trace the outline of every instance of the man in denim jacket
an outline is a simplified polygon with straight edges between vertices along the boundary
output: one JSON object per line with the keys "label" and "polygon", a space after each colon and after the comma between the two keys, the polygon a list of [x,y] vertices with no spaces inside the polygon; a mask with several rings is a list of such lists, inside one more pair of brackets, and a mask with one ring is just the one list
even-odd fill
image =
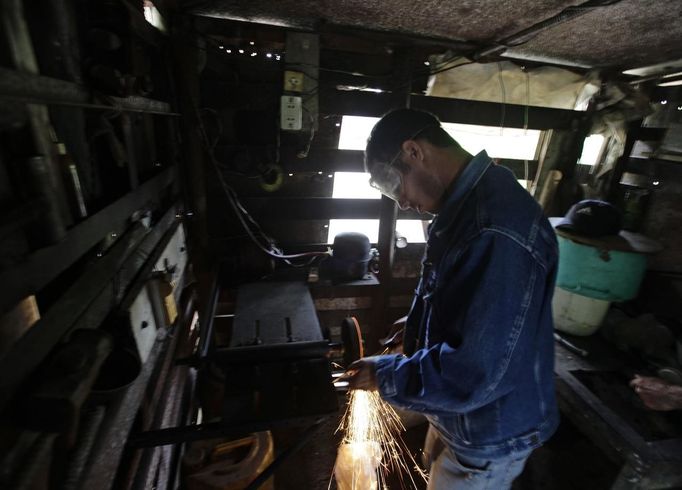
{"label": "man in denim jacket", "polygon": [[378,390],[384,399],[395,406],[424,413],[446,447],[431,466],[429,489],[508,489],[530,454],[553,434],[559,422],[553,382],[553,329],[551,306],[557,263],[557,246],[554,232],[535,200],[521,187],[508,169],[494,164],[484,151],[472,157],[442,129],[435,115],[403,108],[386,114],[375,126],[366,146],[365,164],[372,177],[370,183],[405,208],[436,214],[429,233],[420,282],[405,326],[404,355],[385,355],[363,358],[352,365],[348,371],[350,388]]}

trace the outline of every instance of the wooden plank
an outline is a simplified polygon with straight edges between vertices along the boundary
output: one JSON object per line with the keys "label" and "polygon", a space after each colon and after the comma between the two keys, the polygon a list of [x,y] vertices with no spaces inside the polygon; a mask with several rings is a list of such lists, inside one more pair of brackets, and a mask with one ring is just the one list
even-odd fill
{"label": "wooden plank", "polygon": [[348,150],[311,148],[307,158],[300,159],[293,155],[282,153],[282,163],[284,167],[296,172],[316,172],[321,171],[326,173],[341,172],[364,172],[364,151],[358,150]]}
{"label": "wooden plank", "polygon": [[[504,104],[504,121],[501,120],[503,105],[499,103],[418,95],[411,95],[411,108],[429,111],[436,115],[444,122],[497,126],[503,122],[504,127],[517,128],[524,128],[527,108],[528,114],[528,129],[569,129],[575,119],[584,116],[584,112],[559,109],[508,104]],[[332,89],[322,90],[320,101],[320,113],[328,115],[349,115],[379,117],[390,110],[397,107],[394,102],[395,98],[392,93],[372,93],[356,91],[340,91]]]}
{"label": "wooden plank", "polygon": [[[308,157],[304,159],[300,159],[292,155],[282,154],[282,164],[287,168],[297,172],[322,172],[326,173],[341,172],[365,172],[364,167],[364,151],[360,150],[351,150],[320,148],[314,148],[310,150]],[[493,160],[500,165],[510,168],[519,179],[523,178],[524,174],[525,161],[516,159],[505,159],[499,158]],[[533,178],[537,169],[537,160],[528,160],[529,174],[529,178]]]}

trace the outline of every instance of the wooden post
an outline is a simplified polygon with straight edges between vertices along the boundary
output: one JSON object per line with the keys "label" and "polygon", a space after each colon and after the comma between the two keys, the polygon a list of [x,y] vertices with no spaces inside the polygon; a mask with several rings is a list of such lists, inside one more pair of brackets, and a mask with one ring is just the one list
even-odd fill
{"label": "wooden post", "polygon": [[[379,267],[379,276],[380,286],[375,293],[372,300],[372,306],[371,323],[366,331],[365,340],[365,353],[375,353],[379,348],[379,340],[386,332],[386,326],[394,320],[388,317],[395,245],[395,231],[398,208],[396,202],[382,195],[378,243],[378,248],[380,256]],[[411,58],[409,49],[395,51],[394,56],[395,63],[394,70],[396,83],[392,95],[394,100],[395,108],[404,107],[409,107],[410,103],[411,82],[410,69]]]}

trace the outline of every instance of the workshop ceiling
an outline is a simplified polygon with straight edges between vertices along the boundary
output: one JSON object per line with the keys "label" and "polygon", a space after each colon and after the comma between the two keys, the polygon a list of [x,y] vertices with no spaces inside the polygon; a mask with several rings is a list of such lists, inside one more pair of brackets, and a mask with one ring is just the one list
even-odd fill
{"label": "workshop ceiling", "polygon": [[[478,47],[491,46],[534,25],[558,15],[567,8],[585,4],[579,1],[557,0],[467,0],[453,1],[431,0],[416,1],[412,0],[187,0],[183,6],[192,13],[213,17],[317,30],[332,26],[360,28],[441,40],[469,42]],[[544,30],[520,45],[508,49],[503,56],[587,67],[629,69],[682,59],[682,0],[620,0],[607,5],[589,9],[582,15]]]}

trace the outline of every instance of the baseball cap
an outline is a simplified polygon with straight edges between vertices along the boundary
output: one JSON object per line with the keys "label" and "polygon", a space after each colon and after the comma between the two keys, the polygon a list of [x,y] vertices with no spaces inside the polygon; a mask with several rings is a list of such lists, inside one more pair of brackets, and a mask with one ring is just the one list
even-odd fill
{"label": "baseball cap", "polygon": [[619,234],[622,226],[622,219],[620,211],[609,203],[601,200],[583,200],[573,205],[562,219],[558,220],[554,227],[587,237],[599,237]]}

